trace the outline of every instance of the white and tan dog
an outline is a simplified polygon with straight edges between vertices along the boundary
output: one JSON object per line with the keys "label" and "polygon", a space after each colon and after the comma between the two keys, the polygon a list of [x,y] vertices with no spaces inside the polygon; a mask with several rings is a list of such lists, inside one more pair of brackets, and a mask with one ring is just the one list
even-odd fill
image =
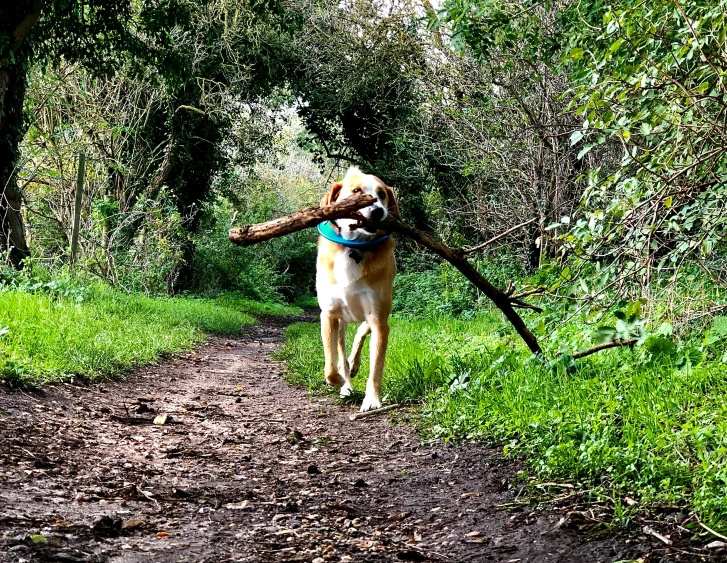
{"label": "white and tan dog", "polygon": [[[318,241],[317,276],[317,292],[321,313],[321,328],[325,359],[325,374],[328,384],[340,388],[341,397],[352,392],[351,379],[360,369],[361,352],[366,336],[371,332],[370,351],[370,372],[361,411],[381,408],[381,384],[389,333],[388,318],[392,305],[393,280],[396,272],[394,253],[394,240],[381,231],[373,232],[357,227],[356,220],[340,219],[318,230],[323,234]],[[322,199],[321,206],[364,192],[378,198],[375,203],[361,210],[362,215],[376,221],[384,220],[389,213],[398,217],[398,210],[393,191],[375,176],[363,173],[357,168],[351,167],[342,182],[334,184],[330,192]],[[355,336],[350,356],[347,359],[345,340],[348,323],[362,322]]]}

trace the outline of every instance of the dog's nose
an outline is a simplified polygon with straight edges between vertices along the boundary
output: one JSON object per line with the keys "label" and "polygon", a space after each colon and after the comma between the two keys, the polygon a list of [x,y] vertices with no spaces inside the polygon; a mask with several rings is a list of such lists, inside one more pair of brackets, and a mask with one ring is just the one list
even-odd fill
{"label": "dog's nose", "polygon": [[377,207],[372,210],[371,214],[371,218],[375,221],[379,221],[383,218],[384,214],[384,210],[379,207]]}

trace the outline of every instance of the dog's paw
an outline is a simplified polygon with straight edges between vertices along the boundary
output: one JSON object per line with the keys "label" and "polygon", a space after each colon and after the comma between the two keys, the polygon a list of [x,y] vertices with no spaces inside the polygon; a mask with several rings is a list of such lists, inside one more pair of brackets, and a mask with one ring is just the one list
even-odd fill
{"label": "dog's paw", "polygon": [[340,397],[347,397],[352,394],[353,390],[351,383],[346,382],[348,383],[344,383],[340,390]]}
{"label": "dog's paw", "polygon": [[378,397],[370,396],[367,394],[364,399],[359,412],[364,412],[381,408],[382,405],[380,400]]}
{"label": "dog's paw", "polygon": [[335,372],[326,375],[326,380],[329,385],[338,388],[342,386],[344,382],[342,378],[339,373]]}

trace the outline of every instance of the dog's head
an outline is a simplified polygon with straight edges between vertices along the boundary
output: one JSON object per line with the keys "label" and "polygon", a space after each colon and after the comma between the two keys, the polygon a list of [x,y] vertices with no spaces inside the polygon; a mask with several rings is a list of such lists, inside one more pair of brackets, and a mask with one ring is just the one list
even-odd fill
{"label": "dog's head", "polygon": [[[364,173],[356,167],[350,167],[342,182],[335,183],[332,187],[331,191],[324,196],[321,205],[328,205],[354,195],[364,193],[375,197],[377,201],[359,211],[363,216],[374,221],[384,221],[390,212],[394,217],[399,217],[398,209],[393,190],[384,184],[378,177]],[[342,237],[348,240],[357,240],[362,241],[374,239],[381,234],[377,231],[370,232],[362,227],[357,227],[357,221],[353,219],[337,219],[335,222],[339,229]]]}

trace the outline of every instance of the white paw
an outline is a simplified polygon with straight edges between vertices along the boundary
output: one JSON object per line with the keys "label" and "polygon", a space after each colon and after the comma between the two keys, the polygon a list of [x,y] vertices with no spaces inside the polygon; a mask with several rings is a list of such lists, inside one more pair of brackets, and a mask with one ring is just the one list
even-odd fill
{"label": "white paw", "polygon": [[340,397],[346,397],[350,395],[353,391],[353,386],[349,383],[344,383],[340,390]]}
{"label": "white paw", "polygon": [[364,412],[366,411],[378,409],[382,407],[381,400],[375,396],[371,396],[367,394],[364,399],[359,412]]}

